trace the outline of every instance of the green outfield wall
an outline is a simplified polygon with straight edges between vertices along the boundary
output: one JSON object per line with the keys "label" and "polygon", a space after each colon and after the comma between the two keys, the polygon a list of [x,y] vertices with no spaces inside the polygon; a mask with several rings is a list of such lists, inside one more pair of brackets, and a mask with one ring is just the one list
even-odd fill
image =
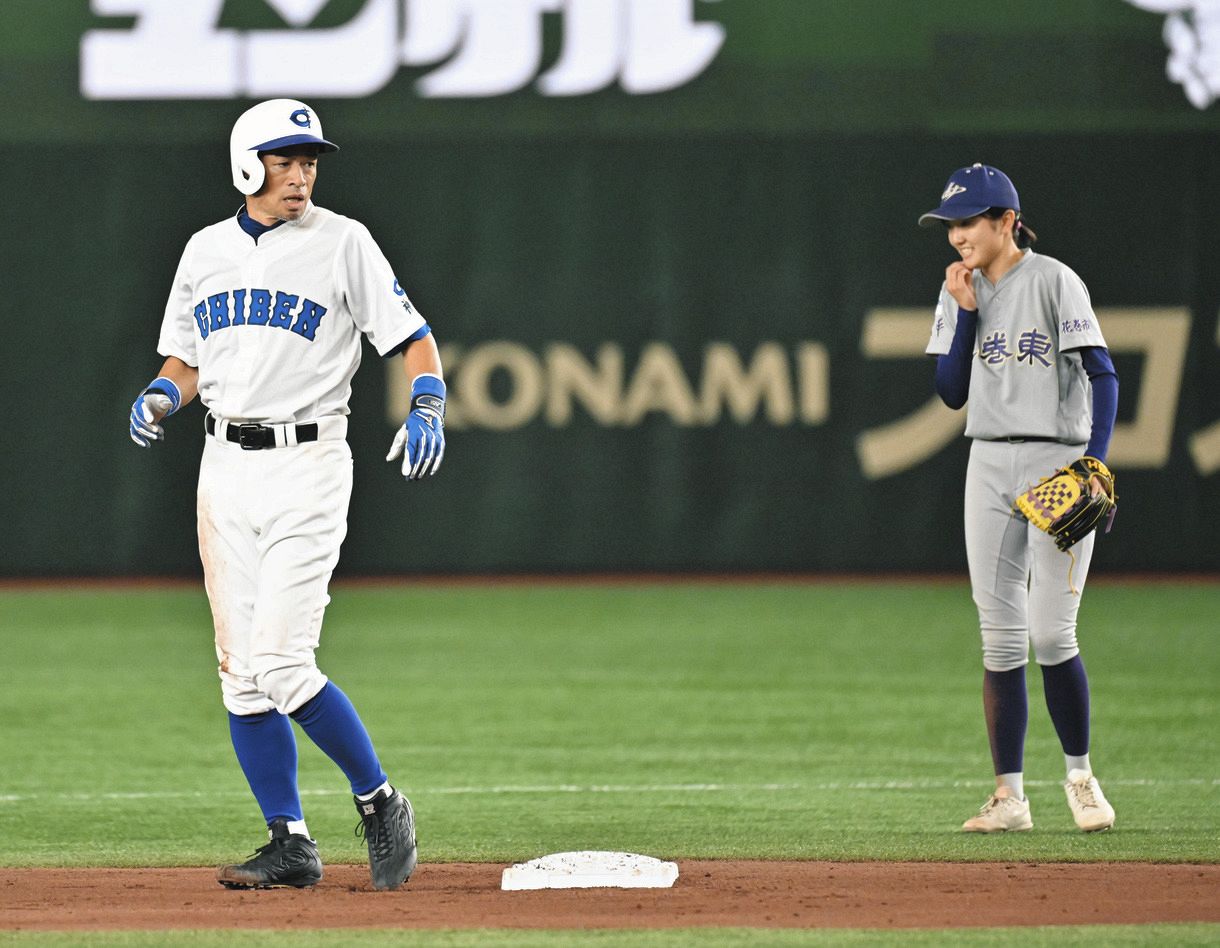
{"label": "green outfield wall", "polygon": [[[9,3],[0,16],[0,158],[7,177],[1,278],[7,305],[0,413],[0,575],[196,574],[193,489],[203,436],[198,404],[170,420],[167,442],[141,452],[125,433],[129,403],[161,364],[154,349],[163,302],[182,246],[193,231],[237,210],[227,171],[227,129],[250,100],[301,85],[343,151],[322,161],[315,201],[367,223],[442,345],[450,390],[446,463],[434,480],[408,484],[382,459],[406,406],[402,380],[367,347],[351,406],[356,485],[343,573],[640,570],[963,570],[964,417],[936,403],[925,345],[948,250],[943,234],[915,227],[953,168],[979,159],[1003,167],[1016,181],[1040,251],[1068,262],[1087,282],[1122,379],[1112,457],[1121,509],[1095,560],[1097,570],[1217,570],[1220,514],[1220,107],[1208,103],[1202,60],[1167,69],[1166,18],[1120,0],[912,3],[895,0],[691,0],[654,6],[622,0],[616,46],[582,26],[592,15],[583,0],[505,0],[515,18],[492,31],[458,1],[181,2],[177,20],[161,20],[150,3],[48,2]],[[206,89],[193,69],[200,49],[210,57]],[[329,49],[352,66],[341,73],[322,60]]]}

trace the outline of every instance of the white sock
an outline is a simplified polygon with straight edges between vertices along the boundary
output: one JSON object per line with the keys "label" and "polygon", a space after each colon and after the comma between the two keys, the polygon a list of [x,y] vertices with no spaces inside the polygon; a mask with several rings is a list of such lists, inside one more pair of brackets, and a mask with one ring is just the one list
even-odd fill
{"label": "white sock", "polygon": [[1066,768],[1069,774],[1073,770],[1081,770],[1091,774],[1092,772],[1088,752],[1082,756],[1075,756],[1065,755]]}
{"label": "white sock", "polygon": [[356,795],[356,799],[362,802],[366,802],[370,801],[383,791],[388,795],[394,791],[388,781],[374,790],[366,794]]}
{"label": "white sock", "polygon": [[305,820],[299,820],[287,821],[287,827],[290,834],[301,835],[310,839]]}
{"label": "white sock", "polygon": [[1017,799],[1024,799],[1023,784],[1023,772],[1017,772],[997,775],[997,787],[1005,787],[1011,790]]}

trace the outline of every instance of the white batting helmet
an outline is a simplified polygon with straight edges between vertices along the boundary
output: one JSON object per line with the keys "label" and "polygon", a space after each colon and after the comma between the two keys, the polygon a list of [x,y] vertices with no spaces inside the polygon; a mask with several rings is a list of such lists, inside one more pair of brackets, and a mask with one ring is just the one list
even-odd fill
{"label": "white batting helmet", "polygon": [[314,111],[298,100],[282,98],[266,101],[254,106],[242,114],[235,123],[231,133],[230,148],[233,184],[241,193],[248,195],[255,194],[263,185],[266,171],[259,158],[259,153],[293,145],[310,144],[317,145],[320,152],[338,151],[338,146],[324,139],[320,121]]}

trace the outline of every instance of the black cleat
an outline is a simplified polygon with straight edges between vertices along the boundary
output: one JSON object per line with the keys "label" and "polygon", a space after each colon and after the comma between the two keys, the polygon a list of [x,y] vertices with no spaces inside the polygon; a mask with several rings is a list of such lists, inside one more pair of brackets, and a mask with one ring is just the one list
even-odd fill
{"label": "black cleat", "polygon": [[370,872],[374,888],[380,890],[394,890],[409,879],[417,863],[417,852],[414,815],[410,802],[396,789],[388,793],[383,791],[367,803],[356,799],[355,803],[362,822],[356,829],[356,835],[364,838],[368,844]]}
{"label": "black cleat", "polygon": [[217,878],[221,885],[231,889],[295,887],[300,888],[316,885],[322,878],[323,869],[315,842],[304,835],[289,833],[287,820],[277,819],[269,825],[270,842],[257,850],[253,858],[242,864],[219,867]]}

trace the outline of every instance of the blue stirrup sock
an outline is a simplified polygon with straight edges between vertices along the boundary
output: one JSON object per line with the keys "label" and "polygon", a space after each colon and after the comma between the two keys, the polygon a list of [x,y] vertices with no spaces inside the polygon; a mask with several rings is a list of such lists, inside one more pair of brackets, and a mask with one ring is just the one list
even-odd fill
{"label": "blue stirrup sock", "polygon": [[333,682],[328,681],[321,691],[290,715],[302,728],[309,737],[343,772],[349,781],[354,795],[363,795],[375,790],[387,781],[367,731],[350,700]]}
{"label": "blue stirrup sock", "polygon": [[231,739],[242,770],[268,824],[277,818],[301,822],[303,815],[297,784],[297,747],[291,724],[286,716],[274,710],[254,715],[238,715],[228,712]]}
{"label": "blue stirrup sock", "polygon": [[1023,769],[1023,752],[1028,720],[1028,703],[1024,665],[1008,671],[1000,672],[985,670],[984,681],[984,708],[994,767],[996,775],[1021,773]]}

